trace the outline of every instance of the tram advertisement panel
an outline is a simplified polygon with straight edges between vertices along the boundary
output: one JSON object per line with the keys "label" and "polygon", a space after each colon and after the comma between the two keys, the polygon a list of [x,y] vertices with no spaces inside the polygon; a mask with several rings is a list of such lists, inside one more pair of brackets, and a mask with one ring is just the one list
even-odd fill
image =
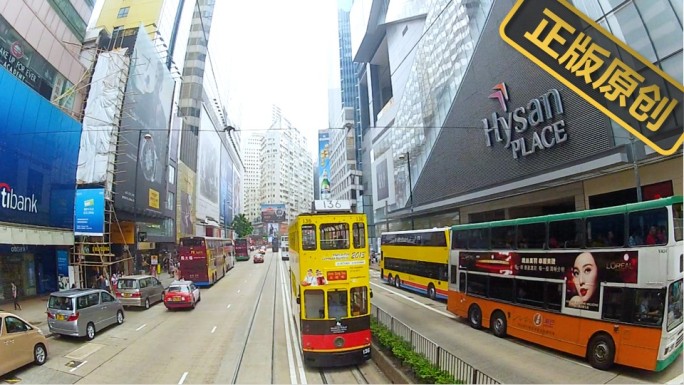
{"label": "tram advertisement panel", "polygon": [[594,310],[598,309],[599,288],[600,282],[625,283],[637,283],[638,263],[638,253],[634,251],[584,251],[568,253],[564,252],[559,253],[493,252],[480,253],[476,252],[461,252],[459,256],[459,264],[461,269],[480,272],[507,275],[565,280],[567,283],[566,306]]}

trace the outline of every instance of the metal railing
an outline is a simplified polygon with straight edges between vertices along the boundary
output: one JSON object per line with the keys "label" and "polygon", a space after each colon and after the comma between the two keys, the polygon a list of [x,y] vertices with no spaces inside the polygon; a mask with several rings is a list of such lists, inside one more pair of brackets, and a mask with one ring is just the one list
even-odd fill
{"label": "metal railing", "polygon": [[407,341],[412,346],[414,351],[426,357],[432,364],[449,373],[457,380],[470,384],[500,384],[500,382],[475,368],[458,357],[422,335],[375,305],[371,305],[371,314],[377,322],[385,326],[396,335]]}

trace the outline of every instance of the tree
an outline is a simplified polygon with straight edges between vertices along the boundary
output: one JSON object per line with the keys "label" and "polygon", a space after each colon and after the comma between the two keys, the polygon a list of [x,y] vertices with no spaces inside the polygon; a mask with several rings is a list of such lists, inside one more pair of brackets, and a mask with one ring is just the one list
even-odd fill
{"label": "tree", "polygon": [[242,238],[253,233],[253,227],[250,221],[246,218],[244,214],[240,214],[235,216],[233,221],[231,227],[237,234],[238,238]]}

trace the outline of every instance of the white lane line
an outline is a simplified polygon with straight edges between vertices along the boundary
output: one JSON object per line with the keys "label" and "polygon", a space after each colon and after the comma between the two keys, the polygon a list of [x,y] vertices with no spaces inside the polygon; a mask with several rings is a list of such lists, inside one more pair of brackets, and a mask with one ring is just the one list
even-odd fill
{"label": "white lane line", "polygon": [[[290,333],[285,327],[286,341],[286,346],[288,361],[290,377],[291,384],[298,384],[297,380],[296,371],[293,362],[293,355],[292,350],[294,350],[294,346],[292,344]],[[281,294],[283,301],[283,311],[284,325],[288,325],[290,320],[288,316],[288,309],[289,307],[287,303],[286,298],[283,276],[282,272],[279,271],[281,278]]]}
{"label": "white lane line", "polygon": [[180,379],[178,383],[179,385],[184,383],[185,380],[188,374],[188,372],[184,372]]}
{"label": "white lane line", "polygon": [[216,331],[217,327],[218,326],[214,326],[211,331],[212,334]]}
{"label": "white lane line", "polygon": [[415,303],[430,310],[447,317],[452,319],[456,319],[458,318],[454,315],[438,310],[426,305],[407,296],[394,290],[384,287],[384,284],[377,284],[371,282],[371,285],[376,286],[376,287],[390,292],[405,299]]}
{"label": "white lane line", "polygon": [[232,306],[231,305],[232,304],[227,305],[227,309],[228,309]]}
{"label": "white lane line", "polygon": [[136,328],[136,331],[138,331],[144,328],[145,326],[146,328],[146,324],[141,325],[140,327]]}
{"label": "white lane line", "polygon": [[281,293],[284,298],[285,308],[287,319],[286,325],[289,325],[291,333],[295,342],[293,343],[292,347],[296,353],[294,355],[297,366],[299,372],[300,382],[293,382],[293,384],[298,383],[307,384],[306,374],[304,369],[304,365],[302,361],[302,353],[300,343],[301,339],[293,319],[290,287],[285,283],[289,281],[285,279],[285,270],[279,269],[281,277],[281,284],[282,288]]}
{"label": "white lane line", "polygon": [[88,362],[87,360],[80,363],[80,364],[75,367],[69,370],[71,371],[68,372],[73,372]]}
{"label": "white lane line", "polygon": [[239,294],[241,290],[238,290],[237,293]]}

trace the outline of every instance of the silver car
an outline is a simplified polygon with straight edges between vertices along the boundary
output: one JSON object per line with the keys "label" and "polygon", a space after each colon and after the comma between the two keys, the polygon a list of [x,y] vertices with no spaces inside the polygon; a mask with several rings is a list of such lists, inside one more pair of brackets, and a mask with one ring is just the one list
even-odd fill
{"label": "silver car", "polygon": [[97,332],[113,324],[122,324],[124,320],[124,310],[122,304],[112,295],[106,291],[98,289],[72,289],[64,291],[55,292],[50,295],[47,305],[47,316],[49,331],[57,334],[80,337],[84,336],[91,341],[95,336]]}
{"label": "silver car", "polygon": [[150,275],[130,275],[119,278],[117,282],[116,295],[120,302],[125,306],[139,306],[148,309],[151,304],[163,301],[164,293],[164,289],[163,285],[157,278]]}

